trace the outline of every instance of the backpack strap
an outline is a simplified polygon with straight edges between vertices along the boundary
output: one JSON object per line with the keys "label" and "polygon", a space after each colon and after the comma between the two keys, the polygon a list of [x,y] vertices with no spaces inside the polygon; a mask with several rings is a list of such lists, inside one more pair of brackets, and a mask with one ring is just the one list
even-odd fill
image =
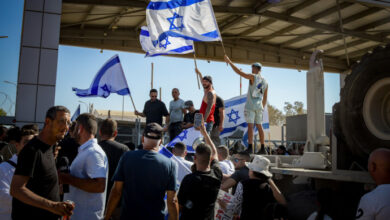
{"label": "backpack strap", "polygon": [[16,165],[18,165],[14,162],[10,160],[6,161],[4,161],[10,164],[12,166],[16,168]]}

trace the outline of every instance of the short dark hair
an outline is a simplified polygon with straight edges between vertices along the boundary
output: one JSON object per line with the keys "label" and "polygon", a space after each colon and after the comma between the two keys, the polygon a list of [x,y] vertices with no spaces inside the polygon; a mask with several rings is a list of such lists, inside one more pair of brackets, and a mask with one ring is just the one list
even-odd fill
{"label": "short dark hair", "polygon": [[4,126],[2,125],[0,125],[0,136],[3,136],[1,135],[6,134],[8,129]]}
{"label": "short dark hair", "polygon": [[95,116],[89,113],[84,113],[80,115],[79,115],[76,120],[77,123],[82,125],[85,130],[91,134],[96,135],[97,129],[97,122]]}
{"label": "short dark hair", "polygon": [[220,154],[222,158],[226,159],[229,155],[229,150],[226,146],[222,145],[220,146],[218,146],[217,149],[218,154]]}
{"label": "short dark hair", "polygon": [[242,152],[238,152],[237,154],[243,157],[246,161],[246,162],[250,162],[251,158],[249,153],[245,151],[240,151]]}
{"label": "short dark hair", "polygon": [[60,111],[65,112],[70,114],[70,112],[66,107],[62,106],[54,106],[50,108],[49,108],[46,113],[46,118],[50,118],[51,120],[55,120],[57,113],[58,112]]}
{"label": "short dark hair", "polygon": [[37,124],[28,124],[24,125],[21,129],[22,131],[27,130],[33,131],[35,135],[36,134],[40,133],[39,132],[39,129]]}
{"label": "short dark hair", "polygon": [[69,127],[69,133],[73,133],[74,130],[76,126],[76,121],[71,122],[71,125]]}
{"label": "short dark hair", "polygon": [[114,135],[117,130],[117,122],[113,119],[109,118],[104,120],[103,120],[101,124],[100,129],[101,135],[108,137],[113,137]]}
{"label": "short dark hair", "polygon": [[11,141],[20,142],[23,136],[32,135],[36,135],[37,133],[38,132],[32,129],[23,129],[25,128],[20,129],[19,127],[13,127],[8,130],[7,135],[6,141],[9,142]]}
{"label": "short dark hair", "polygon": [[186,145],[182,142],[177,142],[174,146],[175,151],[180,154],[184,153],[186,149]]}
{"label": "short dark hair", "polygon": [[197,160],[200,164],[204,165],[208,165],[210,161],[211,155],[211,148],[208,144],[202,143],[196,147],[195,154],[197,158]]}
{"label": "short dark hair", "polygon": [[20,142],[21,138],[21,129],[18,127],[13,127],[9,129],[8,128],[6,140],[8,142],[13,141]]}
{"label": "short dark hair", "polygon": [[155,89],[151,89],[150,92],[150,94],[154,92],[157,93],[159,92]]}

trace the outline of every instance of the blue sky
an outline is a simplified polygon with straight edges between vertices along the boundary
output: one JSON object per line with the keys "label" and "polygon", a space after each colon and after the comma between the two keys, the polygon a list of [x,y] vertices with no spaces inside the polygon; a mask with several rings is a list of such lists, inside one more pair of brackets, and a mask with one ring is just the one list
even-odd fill
{"label": "blue sky", "polygon": [[[95,74],[106,61],[115,54],[119,55],[137,110],[142,110],[145,101],[149,99],[151,63],[154,62],[154,88],[162,88],[162,99],[167,105],[171,99],[171,90],[176,87],[180,89],[182,100],[193,100],[196,107],[200,107],[203,91],[198,89],[194,69],[193,59],[165,57],[144,58],[144,54],[139,54],[106,50],[101,53],[99,49],[64,46],[60,45],[59,48],[55,105],[66,105],[73,113],[81,101],[94,104],[95,109],[101,109],[122,110],[122,96],[111,94],[107,99],[101,98],[78,98],[72,91],[72,87],[84,89],[88,88]],[[23,1],[19,0],[0,1],[0,35],[9,37],[0,39],[0,64],[3,68],[0,72],[0,104],[2,104],[4,97],[3,93],[7,93],[11,100],[15,102],[16,90],[14,85],[3,83],[4,79],[13,82],[17,81],[20,36],[22,19]],[[264,67],[262,73],[269,84],[269,103],[282,110],[285,102],[303,101],[306,107],[306,71],[297,71],[299,70]],[[198,68],[205,75],[212,75],[216,92],[223,98],[228,99],[240,94],[239,81],[239,76],[229,67],[225,63],[212,61],[209,63],[203,60],[197,60]],[[333,104],[339,100],[339,75],[325,73],[325,111],[330,113]],[[126,111],[134,111],[130,99],[127,95],[124,102]],[[237,65],[244,71],[250,72],[250,65]],[[243,94],[247,91],[248,84],[247,80],[243,79]],[[0,108],[8,110],[9,106],[6,101]],[[81,103],[81,112],[86,111],[86,106]],[[14,114],[14,109],[9,113]]]}

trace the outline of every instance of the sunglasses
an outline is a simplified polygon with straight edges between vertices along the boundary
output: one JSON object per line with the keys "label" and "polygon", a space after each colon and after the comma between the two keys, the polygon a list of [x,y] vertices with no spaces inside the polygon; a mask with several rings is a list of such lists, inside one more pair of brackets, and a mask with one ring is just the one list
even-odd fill
{"label": "sunglasses", "polygon": [[237,163],[241,160],[243,160],[245,159],[233,158],[233,162]]}

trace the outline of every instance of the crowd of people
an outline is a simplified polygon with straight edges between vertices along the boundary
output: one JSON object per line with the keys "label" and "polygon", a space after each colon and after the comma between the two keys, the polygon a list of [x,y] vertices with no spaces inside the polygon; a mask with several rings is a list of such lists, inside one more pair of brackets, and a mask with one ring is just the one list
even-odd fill
{"label": "crowd of people", "polygon": [[[287,199],[272,179],[272,174],[269,170],[270,160],[261,155],[253,154],[253,132],[248,135],[249,150],[239,151],[230,156],[228,147],[220,144],[219,133],[223,130],[224,112],[224,103],[213,88],[211,76],[203,76],[202,81],[204,92],[199,112],[194,108],[193,101],[181,101],[179,89],[174,88],[168,110],[163,102],[157,99],[157,90],[152,89],[142,112],[135,111],[138,116],[146,117],[146,124],[142,138],[142,144],[135,150],[114,140],[118,133],[116,121],[110,118],[104,120],[99,124],[94,115],[88,113],[80,114],[74,122],[70,122],[70,111],[64,106],[54,106],[47,111],[43,128],[39,131],[37,126],[32,124],[10,128],[0,127],[0,153],[4,162],[0,164],[0,219],[80,219],[197,219],[216,219],[216,208],[236,219],[288,219]],[[368,169],[378,187],[361,198],[357,213],[356,219],[387,219],[390,215],[390,149],[379,148],[370,154]],[[255,125],[259,131],[261,146],[258,153],[266,154],[261,124],[262,110],[266,104],[268,85],[260,75],[261,64],[253,63],[251,75],[241,71],[225,56],[226,61],[236,73],[249,80],[248,96],[245,108],[245,117],[250,131]],[[163,133],[168,131],[171,141],[185,129],[194,126],[194,117],[197,112],[202,113],[202,123],[194,129],[199,130],[204,139],[203,143],[197,145],[193,155],[189,155],[185,144],[177,141],[172,150],[172,158],[167,157],[161,153]],[[318,211],[310,215],[308,219],[331,219],[331,213],[323,206],[319,205]],[[319,204],[326,204],[326,193],[318,193]],[[277,149],[279,155],[288,154],[288,150],[284,146]],[[228,202],[220,197],[225,193],[231,193],[231,198]],[[195,71],[201,76],[200,70]]]}

